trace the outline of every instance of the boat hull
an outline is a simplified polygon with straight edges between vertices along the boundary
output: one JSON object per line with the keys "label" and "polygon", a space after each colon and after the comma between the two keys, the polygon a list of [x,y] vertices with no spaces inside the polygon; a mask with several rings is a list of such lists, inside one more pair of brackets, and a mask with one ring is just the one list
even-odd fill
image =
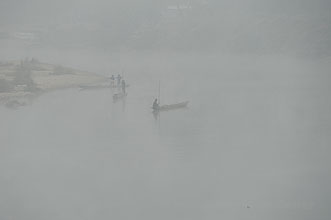
{"label": "boat hull", "polygon": [[116,93],[118,94],[114,94],[113,97],[113,101],[115,102],[122,99],[126,98],[127,94],[128,93]]}
{"label": "boat hull", "polygon": [[159,106],[157,109],[154,109],[155,112],[164,111],[174,110],[184,108],[186,108],[189,102],[190,101],[186,101],[184,102],[177,103],[175,104],[163,105]]}
{"label": "boat hull", "polygon": [[[80,86],[81,91],[82,90],[89,90],[104,89],[110,89],[108,88],[114,89],[118,89],[122,88],[120,86],[110,85],[106,84],[108,85],[90,85],[82,86],[84,85]],[[126,88],[130,86],[128,85],[126,85]]]}

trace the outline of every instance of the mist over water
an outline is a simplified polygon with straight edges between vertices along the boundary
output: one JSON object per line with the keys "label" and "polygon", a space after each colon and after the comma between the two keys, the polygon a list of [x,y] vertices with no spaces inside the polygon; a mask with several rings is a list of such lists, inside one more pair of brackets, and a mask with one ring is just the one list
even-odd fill
{"label": "mist over water", "polygon": [[[329,219],[331,199],[330,157],[331,105],[329,98],[330,90],[330,56],[310,58],[292,53],[230,52],[226,50],[176,50],[172,48],[134,49],[115,49],[82,46],[76,47],[37,45],[1,40],[0,60],[14,60],[34,57],[45,63],[58,64],[107,76],[121,74],[129,85],[127,98],[114,103],[112,89],[82,90],[74,88],[46,93],[34,100],[32,104],[15,109],[0,106],[0,219],[30,220],[53,219],[264,219]],[[159,82],[161,103],[168,104],[189,100],[188,108],[174,111],[163,112],[155,119],[151,107],[154,99],[159,97]]]}
{"label": "mist over water", "polygon": [[[220,56],[200,57],[196,55],[165,60],[160,56],[151,58],[153,62],[139,60],[132,69],[140,71],[138,76],[128,66],[124,76],[131,85],[128,89],[129,94],[125,102],[113,103],[111,90],[81,91],[75,89],[53,92],[39,97],[32,105],[13,110],[1,107],[1,164],[2,181],[1,186],[1,211],[3,218],[26,219],[70,219],[111,218],[126,219],[131,218],[146,219],[194,219],[220,217],[250,219],[271,217],[272,219],[293,217],[300,219],[320,213],[328,216],[328,167],[330,117],[328,113],[330,108],[327,95],[329,88],[315,76],[323,77],[323,73],[311,73],[306,63],[293,60],[279,60],[256,57],[256,64],[241,57],[229,57],[219,60]],[[161,77],[161,101],[170,103],[188,99],[190,103],[188,109],[162,113],[158,120],[154,119],[150,107],[158,92],[158,81]],[[99,61],[96,72],[110,65]]]}

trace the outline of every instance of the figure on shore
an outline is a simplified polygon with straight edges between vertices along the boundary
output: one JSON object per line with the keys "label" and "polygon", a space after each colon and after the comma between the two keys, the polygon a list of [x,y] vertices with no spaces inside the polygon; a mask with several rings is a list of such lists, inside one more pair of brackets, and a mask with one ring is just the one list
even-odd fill
{"label": "figure on shore", "polygon": [[117,77],[117,86],[119,87],[121,84],[121,80],[122,78],[120,74],[118,74]]}
{"label": "figure on shore", "polygon": [[111,85],[110,83],[112,89],[115,85],[115,78],[113,74],[110,78],[111,80]]}

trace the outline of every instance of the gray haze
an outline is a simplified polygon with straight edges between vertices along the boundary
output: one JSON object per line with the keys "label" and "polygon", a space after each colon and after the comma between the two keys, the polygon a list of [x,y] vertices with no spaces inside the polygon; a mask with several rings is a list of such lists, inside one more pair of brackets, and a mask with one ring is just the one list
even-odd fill
{"label": "gray haze", "polygon": [[[0,106],[0,220],[26,220],[155,219],[273,219],[277,220],[330,219],[331,191],[330,159],[331,129],[330,75],[331,65],[331,2],[326,0],[307,1],[261,0],[236,1],[224,0],[142,0],[138,1],[120,0],[56,0],[0,0],[0,61],[34,58],[46,63],[58,64],[107,76],[121,72],[129,85],[128,96],[124,102],[113,103],[111,89],[83,91],[74,88],[43,94],[30,105],[13,110]],[[151,112],[152,101],[158,96],[159,82],[161,82],[161,103],[173,103],[190,100],[188,109],[165,112],[156,120]]]}

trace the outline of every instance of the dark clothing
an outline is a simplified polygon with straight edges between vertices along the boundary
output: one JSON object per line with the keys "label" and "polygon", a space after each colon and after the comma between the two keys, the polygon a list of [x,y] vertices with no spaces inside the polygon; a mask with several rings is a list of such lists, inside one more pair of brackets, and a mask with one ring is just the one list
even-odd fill
{"label": "dark clothing", "polygon": [[153,107],[152,105],[153,110],[155,110],[155,111],[159,109],[159,104],[157,103],[157,99],[155,99],[153,103]]}
{"label": "dark clothing", "polygon": [[126,85],[125,80],[122,80],[122,91],[125,95],[126,92],[125,87],[126,89]]}
{"label": "dark clothing", "polygon": [[115,86],[115,78],[113,74],[110,79],[111,79],[111,85],[110,83],[111,87],[113,87]]}
{"label": "dark clothing", "polygon": [[121,78],[122,78],[119,74],[117,77],[117,86],[120,86],[121,82]]}

